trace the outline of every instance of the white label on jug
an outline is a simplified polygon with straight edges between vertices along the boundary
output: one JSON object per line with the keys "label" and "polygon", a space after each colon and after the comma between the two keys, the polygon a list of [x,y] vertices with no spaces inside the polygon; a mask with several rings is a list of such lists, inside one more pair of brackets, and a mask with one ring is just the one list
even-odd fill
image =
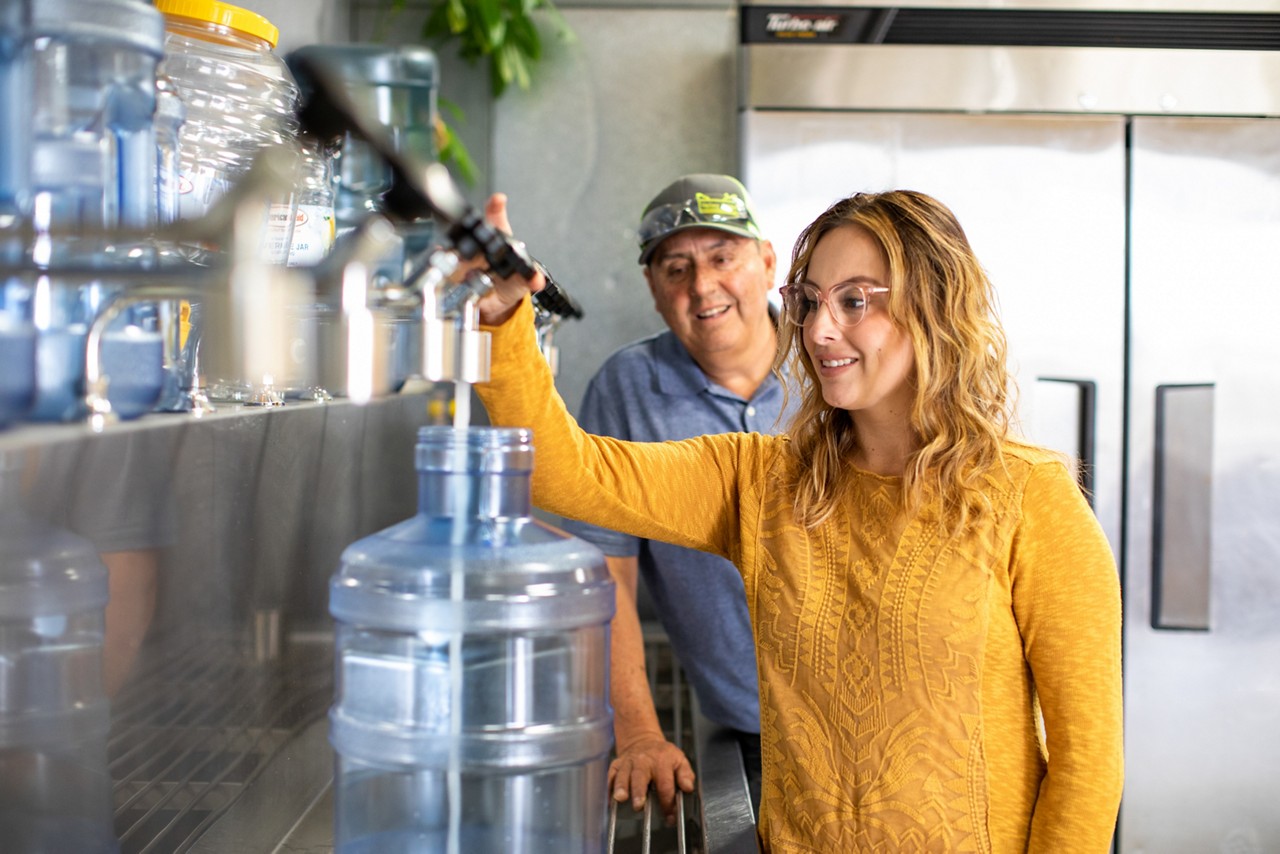
{"label": "white label on jug", "polygon": [[297,213],[295,217],[291,248],[288,260],[288,266],[313,265],[319,263],[332,247],[335,239],[335,223],[333,209],[329,207],[316,205],[299,205]]}
{"label": "white label on jug", "polygon": [[270,262],[283,264],[288,261],[294,209],[290,204],[271,204],[269,212],[269,218],[265,246],[266,257]]}
{"label": "white label on jug", "polygon": [[179,210],[179,218],[191,220],[202,217],[216,199],[227,187],[227,180],[209,172],[196,171],[192,173],[180,173],[178,178]]}

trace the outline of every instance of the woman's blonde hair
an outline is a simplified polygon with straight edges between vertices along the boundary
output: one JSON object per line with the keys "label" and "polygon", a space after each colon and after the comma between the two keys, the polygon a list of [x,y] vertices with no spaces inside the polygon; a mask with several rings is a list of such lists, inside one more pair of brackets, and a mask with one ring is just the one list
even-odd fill
{"label": "woman's blonde hair", "polygon": [[[858,226],[870,233],[885,253],[888,269],[888,307],[891,321],[910,336],[914,352],[914,400],[910,417],[914,448],[904,473],[903,496],[906,511],[936,506],[938,524],[954,533],[985,512],[988,506],[982,490],[985,473],[1002,464],[1002,445],[1009,439],[1009,378],[1006,368],[1006,340],[995,313],[993,288],[953,213],[942,203],[919,192],[899,190],[873,194],[860,193],[833,204],[802,232],[794,248],[788,283],[805,282],[815,247],[828,232],[844,226]],[[788,430],[799,473],[794,484],[797,520],[809,527],[817,526],[848,498],[852,483],[847,474],[857,440],[852,414],[824,402],[820,382],[803,344],[803,329],[782,315],[779,320],[779,366],[787,363],[799,383],[801,402]]]}

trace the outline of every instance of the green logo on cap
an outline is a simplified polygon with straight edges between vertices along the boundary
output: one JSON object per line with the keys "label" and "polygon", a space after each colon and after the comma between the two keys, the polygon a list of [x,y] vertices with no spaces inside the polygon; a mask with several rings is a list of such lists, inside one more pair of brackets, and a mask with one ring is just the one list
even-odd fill
{"label": "green logo on cap", "polygon": [[694,195],[698,215],[707,216],[721,216],[736,219],[746,219],[748,215],[745,201],[737,195],[728,192],[718,197],[699,192]]}

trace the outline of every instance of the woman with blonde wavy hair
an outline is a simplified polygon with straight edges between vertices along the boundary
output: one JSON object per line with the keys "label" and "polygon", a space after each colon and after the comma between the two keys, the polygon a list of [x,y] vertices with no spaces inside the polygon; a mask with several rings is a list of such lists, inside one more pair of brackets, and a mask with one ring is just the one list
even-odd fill
{"label": "woman with blonde wavy hair", "polygon": [[[537,441],[534,500],[546,510],[637,535],[709,551],[730,558],[742,573],[755,636],[760,686],[763,778],[758,832],[762,850],[784,852],[1107,852],[1123,785],[1119,587],[1113,558],[1100,528],[1060,456],[1010,437],[1004,337],[994,313],[992,288],[955,217],[942,203],[919,192],[853,195],[830,206],[800,235],[783,295],[779,363],[790,365],[802,404],[786,435],[724,434],[676,442],[630,443],[583,434],[568,414],[537,351],[526,282],[501,280],[479,307],[493,334],[493,380],[479,390],[494,424],[531,426]],[[490,220],[506,229],[505,198],[493,197]]]}
{"label": "woman with blonde wavy hair", "polygon": [[912,395],[908,430],[894,444],[915,444],[906,466],[894,459],[880,466],[903,476],[907,509],[920,507],[927,492],[939,499],[950,527],[962,529],[971,514],[981,514],[988,505],[980,485],[983,472],[999,464],[1009,428],[1008,397],[1010,381],[1005,366],[1005,338],[994,316],[994,294],[985,273],[969,247],[966,236],[949,210],[929,197],[909,190],[878,194],[859,194],[834,204],[804,230],[798,239],[784,295],[787,322],[783,323],[779,363],[788,363],[795,377],[804,377],[802,405],[790,428],[792,451],[805,478],[797,486],[797,515],[809,526],[823,521],[848,493],[851,484],[843,475],[847,464],[870,451],[859,449],[855,410],[824,399],[824,377],[834,373],[806,351],[805,331],[812,332],[822,289],[804,282],[820,240],[841,227],[871,254],[884,253],[888,280],[900,285],[875,292],[880,280],[846,279],[828,305],[837,326],[842,305],[856,326],[874,302],[884,305],[883,317],[912,348],[912,373],[903,389]]}

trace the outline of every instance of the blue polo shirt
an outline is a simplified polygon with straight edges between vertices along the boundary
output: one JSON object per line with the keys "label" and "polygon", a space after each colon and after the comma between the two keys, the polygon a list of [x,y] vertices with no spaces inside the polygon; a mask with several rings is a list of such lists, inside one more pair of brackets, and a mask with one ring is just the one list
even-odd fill
{"label": "blue polo shirt", "polygon": [[[566,520],[564,529],[599,546],[608,556],[638,557],[639,571],[676,654],[708,719],[745,732],[759,733],[758,691],[754,645],[741,576],[732,563],[713,555]],[[709,381],[675,335],[666,331],[626,346],[609,357],[588,386],[578,421],[587,432],[633,441],[650,442],[685,439],[707,434],[734,432],[776,433],[784,429],[782,384],[770,373],[749,401]]]}

